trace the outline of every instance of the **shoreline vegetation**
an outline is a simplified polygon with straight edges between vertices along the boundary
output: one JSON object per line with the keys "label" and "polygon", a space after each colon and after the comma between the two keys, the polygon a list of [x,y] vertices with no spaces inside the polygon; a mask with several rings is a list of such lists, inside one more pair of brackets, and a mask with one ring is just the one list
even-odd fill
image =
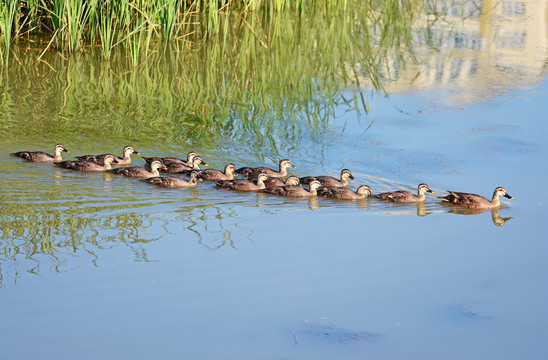
{"label": "shoreline vegetation", "polygon": [[33,44],[38,37],[41,41],[42,54],[48,50],[54,50],[64,55],[84,51],[89,48],[98,48],[103,59],[110,59],[115,49],[122,47],[126,49],[133,64],[137,65],[152,52],[181,51],[192,49],[213,38],[221,46],[225,45],[228,37],[242,35],[234,32],[241,28],[249,28],[263,47],[268,48],[274,38],[265,33],[266,27],[275,23],[278,17],[289,17],[304,25],[313,19],[324,18],[326,25],[322,30],[331,31],[333,26],[348,26],[349,35],[356,36],[363,40],[398,43],[402,40],[409,40],[409,29],[414,20],[420,2],[411,0],[272,0],[133,0],[40,0],[36,1],[14,0],[0,0],[0,60],[5,66],[9,63],[14,42]]}

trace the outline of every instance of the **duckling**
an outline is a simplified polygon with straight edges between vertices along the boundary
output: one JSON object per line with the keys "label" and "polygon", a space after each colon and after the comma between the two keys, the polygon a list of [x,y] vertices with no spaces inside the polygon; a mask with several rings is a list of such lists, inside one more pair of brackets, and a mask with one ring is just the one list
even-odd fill
{"label": "duckling", "polygon": [[[131,154],[135,154],[139,155],[141,154],[131,146],[125,146],[123,149],[123,157],[116,156],[119,165],[126,165],[131,163]],[[80,160],[93,162],[101,165],[104,163],[104,159],[107,154],[103,154],[99,155],[89,155],[77,156],[76,158]]]}
{"label": "duckling", "polygon": [[309,191],[300,185],[291,185],[275,187],[268,188],[263,190],[265,192],[280,196],[291,197],[308,197],[317,195],[317,189],[321,186],[320,182],[316,180],[312,180],[309,184]]}
{"label": "duckling", "polygon": [[398,191],[381,193],[376,195],[370,195],[372,197],[391,202],[406,203],[412,203],[425,201],[425,192],[432,193],[434,192],[429,188],[427,184],[422,183],[418,185],[418,193],[419,194],[415,195],[407,191]]}
{"label": "duckling", "polygon": [[149,171],[143,167],[122,167],[113,169],[108,172],[110,172],[118,175],[122,175],[128,177],[144,178],[159,177],[159,170],[164,170],[167,168],[159,161],[153,161],[150,165],[151,171]]}
{"label": "duckling", "polygon": [[509,195],[504,187],[497,187],[494,191],[491,201],[479,195],[469,193],[465,193],[450,191],[448,190],[449,194],[444,197],[437,197],[441,200],[456,205],[472,209],[487,209],[496,208],[500,206],[500,202],[499,197],[503,196],[509,199],[515,199]]}
{"label": "duckling", "polygon": [[39,151],[22,151],[10,154],[10,155],[18,157],[31,162],[57,162],[62,161],[61,153],[64,152],[70,153],[62,144],[57,144],[54,148],[54,154],[53,156],[47,153]]}
{"label": "duckling", "polygon": [[266,174],[262,173],[258,175],[256,180],[243,179],[227,180],[220,181],[216,182],[216,185],[224,188],[232,190],[245,191],[257,191],[265,188],[264,182],[268,177]]}
{"label": "duckling", "polygon": [[54,164],[63,168],[77,171],[90,172],[100,172],[107,171],[112,169],[111,163],[118,163],[118,161],[114,155],[110,154],[105,154],[104,161],[103,159],[104,165],[100,165],[96,163],[89,161],[62,161]]}
{"label": "duckling", "polygon": [[[197,179],[200,180],[212,181],[227,180],[233,180],[235,176],[235,164],[229,163],[224,167],[224,172],[220,170],[214,169],[208,169],[197,171]],[[188,176],[191,172],[196,170],[183,170],[181,173]]]}
{"label": "duckling", "polygon": [[325,187],[318,189],[318,196],[322,196],[336,199],[353,200],[363,199],[367,197],[371,194],[371,190],[369,186],[365,185],[361,185],[356,191],[346,188],[341,187],[337,188],[325,188]]}
{"label": "duckling", "polygon": [[192,171],[190,174],[190,179],[189,181],[176,177],[171,176],[167,177],[153,177],[145,179],[143,181],[160,187],[169,188],[180,188],[196,186],[197,182],[197,171]]}
{"label": "duckling", "polygon": [[[185,165],[189,168],[193,167],[193,159],[198,156],[198,154],[194,152],[189,152],[187,155],[187,159],[186,161],[182,159],[173,157],[143,157],[144,160],[149,164],[153,161],[161,161],[164,165],[168,166],[168,165],[173,163]],[[202,165],[207,166],[209,165],[202,159]]]}
{"label": "duckling", "polygon": [[342,169],[340,175],[340,180],[330,176],[316,176],[318,177],[309,176],[300,178],[300,182],[304,184],[309,184],[313,179],[319,180],[322,186],[331,188],[334,187],[344,187],[348,186],[347,178],[355,180],[349,169]]}
{"label": "duckling", "polygon": [[285,182],[279,178],[273,177],[268,177],[268,179],[264,182],[266,187],[274,187],[290,185],[292,186],[301,184],[300,183],[299,178],[293,175],[288,177],[287,178]]}
{"label": "duckling", "polygon": [[250,179],[255,178],[261,173],[265,173],[268,177],[283,177],[287,176],[287,167],[296,168],[296,166],[292,165],[288,159],[284,159],[279,162],[279,171],[274,170],[266,167],[258,167],[254,168],[250,167],[243,167],[236,170],[236,173],[242,174]]}

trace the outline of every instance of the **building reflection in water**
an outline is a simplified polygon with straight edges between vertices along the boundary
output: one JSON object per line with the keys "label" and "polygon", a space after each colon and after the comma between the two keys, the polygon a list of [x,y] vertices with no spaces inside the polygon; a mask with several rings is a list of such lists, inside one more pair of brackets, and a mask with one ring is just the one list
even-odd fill
{"label": "building reflection in water", "polygon": [[[537,83],[545,79],[548,44],[548,2],[543,0],[505,1],[488,0],[480,1],[466,1],[440,0],[431,3],[430,7],[417,26],[415,38],[417,63],[408,61],[403,71],[396,66],[388,70],[387,77],[398,80],[386,84],[385,89],[390,94],[408,92],[414,89],[429,90],[433,92],[444,92],[441,101],[456,105],[470,104],[483,101],[502,92],[514,90],[517,84]],[[454,30],[449,31],[448,22]]]}

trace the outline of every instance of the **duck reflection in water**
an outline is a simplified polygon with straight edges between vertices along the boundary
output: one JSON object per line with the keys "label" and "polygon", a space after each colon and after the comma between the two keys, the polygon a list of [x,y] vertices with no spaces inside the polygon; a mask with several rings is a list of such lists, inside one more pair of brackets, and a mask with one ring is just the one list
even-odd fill
{"label": "duck reflection in water", "polygon": [[458,208],[454,207],[447,211],[448,213],[464,215],[477,215],[481,214],[490,210],[492,218],[493,224],[498,227],[502,226],[508,221],[513,219],[513,217],[501,217],[499,214],[499,208],[487,209],[478,209]]}

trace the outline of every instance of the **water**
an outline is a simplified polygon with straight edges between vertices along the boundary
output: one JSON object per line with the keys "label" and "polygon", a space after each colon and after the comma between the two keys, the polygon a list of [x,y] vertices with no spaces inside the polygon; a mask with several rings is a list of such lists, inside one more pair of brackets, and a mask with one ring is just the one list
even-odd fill
{"label": "water", "polygon": [[[454,81],[439,64],[437,80],[428,83],[426,70],[412,83],[406,73],[388,89],[389,97],[363,90],[369,95],[370,113],[350,111],[345,104],[336,104],[327,122],[311,126],[303,111],[262,128],[246,127],[234,119],[234,129],[219,123],[201,134],[174,139],[145,125],[124,138],[128,127],[82,130],[84,119],[117,118],[121,111],[117,103],[77,107],[77,97],[72,100],[74,119],[60,123],[58,132],[34,131],[20,114],[29,114],[27,109],[18,110],[17,101],[2,110],[0,245],[0,345],[5,359],[101,358],[300,359],[359,359],[363,358],[460,359],[543,359],[547,351],[546,264],[547,245],[542,224],[547,215],[547,195],[542,191],[546,174],[546,122],[548,84],[543,66],[546,42],[538,43],[527,64],[517,55],[538,33],[533,26],[517,50],[498,57],[488,48],[462,54],[451,53],[457,46],[443,45],[441,54],[423,51],[422,63],[450,64],[455,57],[476,64],[478,70]],[[505,200],[499,211],[474,214],[443,205],[430,195],[424,205],[394,205],[371,200],[351,202],[322,199],[287,199],[261,194],[232,193],[203,182],[194,189],[159,189],[139,181],[107,174],[88,174],[66,171],[49,164],[26,163],[7,154],[19,150],[49,150],[60,141],[74,154],[119,152],[129,142],[144,155],[183,155],[191,149],[199,153],[216,169],[231,161],[238,165],[271,165],[286,157],[298,166],[293,174],[335,174],[348,167],[357,179],[350,185],[369,184],[375,192],[404,188],[412,191],[420,181],[428,183],[438,196],[446,189],[474,192],[489,197],[496,186],[505,186],[515,200]],[[34,110],[36,118],[55,117],[62,103],[47,107],[43,102]],[[10,136],[7,118],[21,125]],[[342,89],[342,97],[351,98],[356,88]],[[65,91],[62,83],[51,91]],[[520,73],[519,83],[510,75]],[[530,7],[544,2],[527,2]],[[144,162],[135,156],[137,166]]]}

